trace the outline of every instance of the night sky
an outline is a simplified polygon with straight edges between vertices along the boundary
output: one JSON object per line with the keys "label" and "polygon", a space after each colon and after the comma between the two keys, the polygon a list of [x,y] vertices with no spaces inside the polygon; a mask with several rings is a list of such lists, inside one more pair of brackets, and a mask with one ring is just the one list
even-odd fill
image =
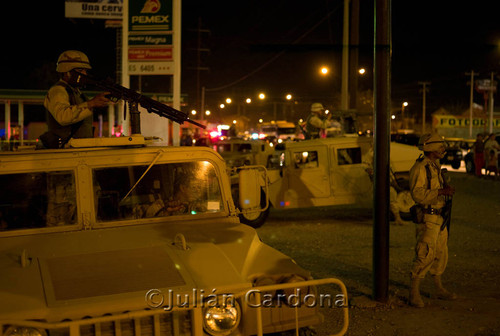
{"label": "night sky", "polygon": [[[197,97],[196,72],[190,68],[196,66],[197,35],[194,31],[200,22],[202,28],[211,32],[202,35],[202,47],[211,50],[202,54],[200,65],[210,70],[201,72],[199,84],[207,88],[207,100],[219,100],[226,95],[245,96],[263,90],[276,99],[287,92],[292,92],[296,98],[309,101],[320,100],[336,105],[340,91],[340,72],[343,0],[206,1],[183,0],[182,92],[188,94],[192,103]],[[393,52],[392,57],[392,95],[395,106],[404,100],[409,101],[412,108],[419,109],[421,97],[419,81],[431,82],[428,100],[430,112],[442,106],[452,109],[467,108],[469,99],[466,72],[477,71],[482,78],[490,78],[490,71],[500,71],[500,21],[493,1],[477,2],[478,8],[469,2],[461,4],[455,2],[422,0],[424,1],[392,1]],[[47,89],[57,79],[54,69],[58,55],[66,49],[78,49],[87,53],[93,65],[95,74],[101,77],[114,77],[116,69],[116,36],[114,28],[104,28],[104,20],[64,19],[64,0],[52,1],[2,2],[0,6],[4,18],[1,22],[0,88]],[[369,74],[358,83],[363,88],[370,88],[373,56],[373,1],[361,1],[360,28],[359,65],[367,68]],[[329,78],[320,77],[317,70],[321,64],[330,65],[334,70]],[[145,90],[155,91],[157,83],[145,81]],[[476,94],[475,101],[482,104],[482,95]]]}

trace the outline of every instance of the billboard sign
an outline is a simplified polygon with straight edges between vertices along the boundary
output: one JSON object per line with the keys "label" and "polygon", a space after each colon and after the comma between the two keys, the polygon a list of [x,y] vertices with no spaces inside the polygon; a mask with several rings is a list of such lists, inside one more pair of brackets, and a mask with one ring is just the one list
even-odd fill
{"label": "billboard sign", "polygon": [[[444,115],[433,115],[433,127],[441,129],[444,128],[464,128],[469,127],[470,123],[470,118],[460,116]],[[475,117],[477,118],[472,118],[472,125],[474,128],[479,127],[484,127],[489,125],[489,121],[485,118],[479,118]],[[500,128],[500,118],[493,118],[493,128]]]}
{"label": "billboard sign", "polygon": [[70,18],[102,19],[121,19],[123,12],[123,0],[107,0],[101,1],[97,0],[91,1],[93,0],[65,0],[65,18]]}
{"label": "billboard sign", "polygon": [[498,83],[496,82],[498,81],[493,81],[493,84],[490,79],[483,79],[481,80],[477,80],[476,83],[476,90],[481,93],[487,92],[491,91],[496,92]]}

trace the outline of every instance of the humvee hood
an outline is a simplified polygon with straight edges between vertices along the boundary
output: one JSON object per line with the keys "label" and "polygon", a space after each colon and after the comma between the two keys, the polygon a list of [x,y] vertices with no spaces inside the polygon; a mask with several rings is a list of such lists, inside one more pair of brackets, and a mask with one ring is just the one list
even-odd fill
{"label": "humvee hood", "polygon": [[265,251],[267,261],[275,259],[277,264],[287,257],[276,251],[270,253],[259,240],[254,230],[244,225],[238,224],[231,225],[227,223],[205,226],[167,223],[129,226],[117,228],[2,238],[0,263],[5,272],[0,279],[0,284],[6,300],[0,307],[1,316],[19,316],[20,311],[27,318],[56,321],[65,318],[83,318],[79,313],[92,311],[98,314],[118,312],[124,309],[148,309],[147,294],[152,289],[175,295],[225,293],[240,291],[252,285],[246,276],[249,270],[254,270],[255,259]]}

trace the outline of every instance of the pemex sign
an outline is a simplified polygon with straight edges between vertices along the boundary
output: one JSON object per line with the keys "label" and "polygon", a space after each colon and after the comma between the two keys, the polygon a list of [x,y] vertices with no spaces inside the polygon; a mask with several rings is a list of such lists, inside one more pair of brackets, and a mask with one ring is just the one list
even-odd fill
{"label": "pemex sign", "polygon": [[173,36],[172,19],[173,7],[172,0],[129,0],[128,37],[128,46],[129,74],[134,75],[168,75],[173,74]]}

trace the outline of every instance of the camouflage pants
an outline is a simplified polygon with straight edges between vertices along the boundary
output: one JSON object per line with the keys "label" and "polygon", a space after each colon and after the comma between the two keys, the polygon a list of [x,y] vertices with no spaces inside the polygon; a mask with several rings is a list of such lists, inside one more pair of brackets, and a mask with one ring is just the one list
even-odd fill
{"label": "camouflage pants", "polygon": [[416,224],[416,235],[417,241],[415,249],[415,257],[410,275],[414,278],[424,278],[428,271],[432,275],[441,275],[444,271],[446,267],[448,259],[448,249],[447,244],[448,236],[448,232],[446,228],[441,231],[441,225],[443,222],[443,217],[436,215],[425,214],[424,219],[424,223]]}

